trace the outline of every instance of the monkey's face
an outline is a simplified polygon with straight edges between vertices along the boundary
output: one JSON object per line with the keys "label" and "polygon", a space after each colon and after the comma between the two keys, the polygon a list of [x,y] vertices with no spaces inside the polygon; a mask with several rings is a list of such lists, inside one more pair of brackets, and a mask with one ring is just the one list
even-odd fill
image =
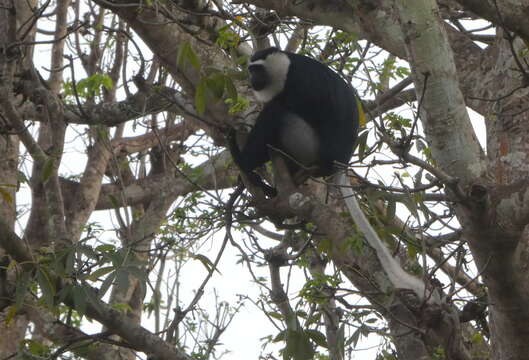
{"label": "monkey's face", "polygon": [[269,48],[255,53],[249,64],[250,82],[257,99],[262,102],[268,102],[281,93],[284,89],[290,64],[290,60],[287,54],[275,48]]}
{"label": "monkey's face", "polygon": [[260,91],[264,89],[270,81],[269,77],[265,68],[263,64],[250,64],[249,68],[250,83],[254,91]]}

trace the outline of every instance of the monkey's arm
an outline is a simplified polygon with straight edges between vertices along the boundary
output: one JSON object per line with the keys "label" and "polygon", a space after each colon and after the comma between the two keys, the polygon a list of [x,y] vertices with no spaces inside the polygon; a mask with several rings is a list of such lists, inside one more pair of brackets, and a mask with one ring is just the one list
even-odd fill
{"label": "monkey's arm", "polygon": [[264,182],[258,174],[252,171],[270,161],[269,150],[269,145],[276,146],[279,137],[280,125],[280,119],[285,113],[279,104],[272,102],[266,105],[259,115],[254,126],[248,136],[242,150],[238,146],[234,132],[231,133],[228,139],[230,151],[235,162],[253,184],[261,187],[267,196],[272,197],[276,195],[276,190]]}
{"label": "monkey's arm", "polygon": [[276,146],[279,138],[281,119],[285,115],[285,110],[276,102],[272,101],[266,105],[257,118],[254,126],[248,136],[241,151],[238,147],[233,136],[231,136],[230,143],[230,148],[235,161],[240,168],[246,172],[250,172],[263,165],[270,160],[269,151],[269,145]]}

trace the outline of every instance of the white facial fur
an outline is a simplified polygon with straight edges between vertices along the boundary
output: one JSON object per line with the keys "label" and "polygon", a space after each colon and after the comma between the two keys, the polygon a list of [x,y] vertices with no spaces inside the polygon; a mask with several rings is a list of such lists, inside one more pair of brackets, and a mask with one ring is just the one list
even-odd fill
{"label": "white facial fur", "polygon": [[288,71],[290,64],[290,60],[287,55],[281,52],[277,52],[269,55],[264,59],[260,59],[250,63],[250,65],[257,64],[262,64],[265,68],[270,77],[270,83],[263,89],[259,91],[254,91],[257,100],[264,103],[271,100],[283,90],[286,80]]}

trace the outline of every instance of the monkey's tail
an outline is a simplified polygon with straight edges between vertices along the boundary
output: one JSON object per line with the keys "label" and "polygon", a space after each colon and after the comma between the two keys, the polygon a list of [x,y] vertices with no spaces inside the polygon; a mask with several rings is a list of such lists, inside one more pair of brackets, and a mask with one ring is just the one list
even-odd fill
{"label": "monkey's tail", "polygon": [[381,264],[389,279],[395,288],[402,289],[406,289],[414,291],[420,299],[424,299],[426,295],[425,286],[421,280],[411,275],[404,271],[397,260],[391,256],[389,251],[371,225],[365,216],[359,205],[345,171],[337,175],[338,184],[348,210],[353,220],[356,224],[358,228],[364,235],[370,246],[374,248]]}

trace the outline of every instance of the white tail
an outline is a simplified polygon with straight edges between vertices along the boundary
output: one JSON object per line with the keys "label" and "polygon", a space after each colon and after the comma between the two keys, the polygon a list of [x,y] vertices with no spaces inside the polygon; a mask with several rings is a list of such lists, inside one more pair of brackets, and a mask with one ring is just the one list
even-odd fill
{"label": "white tail", "polygon": [[[345,172],[342,172],[337,176],[338,184],[349,212],[359,229],[364,235],[370,246],[374,248],[381,264],[389,279],[395,288],[402,289],[406,289],[414,291],[420,299],[424,299],[426,294],[424,283],[419,279],[409,274],[402,269],[398,261],[392,257],[388,249],[382,242],[363,213],[353,192]],[[434,300],[439,298],[436,296],[428,296]]]}

